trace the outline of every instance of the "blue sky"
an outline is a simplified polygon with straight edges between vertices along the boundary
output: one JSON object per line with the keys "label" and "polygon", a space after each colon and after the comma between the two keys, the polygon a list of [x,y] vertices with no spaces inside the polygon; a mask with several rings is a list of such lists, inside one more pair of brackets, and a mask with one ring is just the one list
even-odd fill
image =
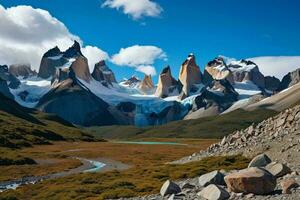
{"label": "blue sky", "polygon": [[[300,0],[206,0],[152,0],[164,10],[156,17],[146,16],[139,19],[134,19],[129,15],[123,14],[122,9],[118,10],[101,6],[105,1],[92,0],[0,0],[0,4],[6,8],[21,5],[30,5],[34,8],[39,8],[49,11],[52,16],[63,22],[72,34],[79,36],[84,43],[99,47],[110,55],[118,53],[120,49],[135,45],[152,45],[161,48],[167,55],[168,61],[158,60],[154,64],[158,74],[164,66],[169,64],[173,71],[173,76],[177,77],[180,65],[191,51],[195,54],[199,65],[203,69],[208,61],[219,55],[223,55],[240,59],[261,56],[300,56],[300,17],[299,12]],[[135,72],[133,68],[117,66],[109,62],[110,67],[114,70],[118,79],[136,74],[142,77],[141,73]],[[157,80],[157,76],[153,79]]]}

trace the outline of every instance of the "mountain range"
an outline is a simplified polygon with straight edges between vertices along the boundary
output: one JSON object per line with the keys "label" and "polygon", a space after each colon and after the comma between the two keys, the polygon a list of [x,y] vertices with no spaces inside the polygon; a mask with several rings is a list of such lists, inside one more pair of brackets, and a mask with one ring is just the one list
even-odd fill
{"label": "mountain range", "polygon": [[300,69],[286,74],[282,80],[275,77],[265,76],[259,71],[259,66],[250,60],[238,60],[230,59],[224,56],[219,56],[207,63],[203,72],[197,64],[195,55],[189,54],[182,64],[178,78],[174,78],[171,67],[167,66],[160,72],[158,83],[153,83],[151,75],[145,75],[143,80],[133,76],[120,82],[116,80],[114,73],[102,59],[94,67],[94,72],[90,72],[87,58],[82,54],[80,44],[75,41],[73,45],[65,51],[61,51],[57,46],[43,54],[38,72],[32,70],[28,64],[19,64],[8,66],[0,65],[0,93],[24,107],[54,114],[75,125],[88,126],[129,125],[144,126],[165,124],[172,121],[194,119],[225,114],[241,108],[247,111],[263,108],[273,110],[280,111],[298,102],[300,98]]}

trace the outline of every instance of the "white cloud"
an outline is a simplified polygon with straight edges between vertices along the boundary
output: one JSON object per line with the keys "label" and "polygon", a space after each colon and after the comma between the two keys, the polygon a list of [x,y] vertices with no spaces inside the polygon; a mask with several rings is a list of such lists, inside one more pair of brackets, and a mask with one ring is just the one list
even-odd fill
{"label": "white cloud", "polygon": [[102,7],[107,7],[117,9],[122,9],[123,13],[131,16],[135,20],[139,19],[143,17],[156,17],[160,15],[163,10],[160,6],[160,5],[150,0],[106,0],[102,5]]}
{"label": "white cloud", "polygon": [[156,74],[156,70],[153,66],[147,65],[140,65],[142,66],[138,66],[136,69],[136,71],[141,72],[147,75],[155,76]]}
{"label": "white cloud", "polygon": [[[40,9],[35,9],[30,6],[18,6],[5,9],[4,7],[0,5],[0,64],[30,63],[34,69],[38,70],[41,58],[44,53],[51,48],[58,46],[63,50],[72,45],[74,40],[76,40],[82,44],[82,42],[78,36],[72,34],[62,22],[55,18],[47,11]],[[86,57],[94,59],[96,55],[92,55],[92,52],[99,54],[102,50],[98,49],[98,51],[94,50],[98,47],[94,47],[92,51],[90,45],[86,51],[84,47],[83,52],[89,52]]]}
{"label": "white cloud", "polygon": [[156,74],[155,68],[153,66],[154,62],[159,59],[162,60],[167,60],[167,56],[165,52],[162,49],[155,46],[145,46],[136,45],[129,47],[120,49],[119,53],[112,56],[111,61],[113,63],[120,66],[127,66],[136,68],[136,70],[145,73],[150,73],[154,75]]}
{"label": "white cloud", "polygon": [[300,56],[266,56],[262,57],[257,57],[247,59],[250,60],[254,62],[258,65],[261,72],[265,75],[274,76],[280,79],[289,72],[293,71],[299,68],[300,68]]}
{"label": "white cloud", "polygon": [[91,46],[87,46],[82,49],[82,51],[83,55],[88,58],[89,67],[91,72],[93,71],[95,64],[99,62],[101,60],[106,60],[110,57],[109,56],[107,53],[100,49],[96,47]]}

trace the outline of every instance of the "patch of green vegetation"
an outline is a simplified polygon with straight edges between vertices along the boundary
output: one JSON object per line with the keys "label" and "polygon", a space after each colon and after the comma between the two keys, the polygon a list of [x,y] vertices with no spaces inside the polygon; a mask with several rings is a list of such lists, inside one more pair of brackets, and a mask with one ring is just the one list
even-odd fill
{"label": "patch of green vegetation", "polygon": [[104,173],[87,173],[75,175],[69,177],[50,180],[34,185],[28,185],[20,188],[15,191],[7,191],[0,194],[0,199],[10,198],[21,199],[28,197],[31,199],[99,199],[108,199],[128,197],[147,195],[153,193],[158,193],[163,182],[169,179],[174,180],[196,177],[208,172],[222,169],[226,170],[241,169],[246,168],[250,160],[240,155],[235,156],[219,157],[212,157],[206,158],[200,161],[188,163],[183,165],[150,165],[141,167],[135,167],[125,171],[115,171]]}
{"label": "patch of green vegetation", "polygon": [[241,109],[225,114],[211,117],[207,117],[193,120],[184,120],[171,122],[167,124],[159,126],[140,128],[129,126],[118,126],[96,127],[87,128],[87,130],[96,137],[102,138],[113,139],[135,139],[151,137],[162,138],[220,138],[233,132],[237,130],[243,129],[249,126],[253,123],[258,123],[268,118],[277,114],[277,112],[275,111],[264,109],[260,109],[252,111],[247,111]]}
{"label": "patch of green vegetation", "polygon": [[[18,148],[23,147],[27,147],[31,146],[35,144],[49,144],[53,141],[75,140],[90,141],[97,141],[93,136],[81,130],[57,116],[43,113],[37,111],[32,109],[25,108],[21,106],[12,100],[3,96],[0,92],[0,147]],[[97,140],[100,141],[101,139]]]}

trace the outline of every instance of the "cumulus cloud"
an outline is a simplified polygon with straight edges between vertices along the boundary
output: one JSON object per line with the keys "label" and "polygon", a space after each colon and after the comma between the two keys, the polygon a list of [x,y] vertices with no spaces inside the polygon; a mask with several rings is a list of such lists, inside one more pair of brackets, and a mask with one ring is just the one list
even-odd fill
{"label": "cumulus cloud", "polygon": [[[30,6],[18,6],[5,9],[4,7],[0,5],[0,64],[30,63],[34,69],[38,70],[41,58],[44,53],[51,48],[57,45],[60,49],[64,50],[73,44],[73,41],[76,40],[82,44],[82,42],[79,37],[70,33],[66,26],[47,11],[40,9],[35,9]],[[88,46],[82,49],[87,55],[88,59],[95,59],[96,55],[94,54],[98,54],[100,59],[104,55],[102,50]]]}
{"label": "cumulus cloud", "polygon": [[131,16],[135,20],[139,19],[143,17],[156,17],[160,15],[163,10],[160,6],[160,5],[150,0],[106,0],[102,5],[102,7],[107,7],[119,10],[120,9],[121,9],[123,13]]}
{"label": "cumulus cloud", "polygon": [[138,66],[136,69],[136,71],[141,72],[147,75],[155,76],[156,74],[156,69],[152,66],[148,65],[144,66],[146,65],[140,65],[142,66]]}
{"label": "cumulus cloud", "polygon": [[111,61],[113,63],[120,66],[127,66],[136,68],[136,71],[142,72],[146,74],[148,74],[155,75],[156,73],[155,69],[153,65],[156,60],[167,60],[167,56],[165,52],[160,48],[155,46],[145,46],[136,45],[129,47],[120,49],[119,53],[112,56]]}
{"label": "cumulus cloud", "polygon": [[266,56],[262,57],[257,57],[247,59],[250,60],[254,62],[258,65],[261,72],[265,75],[274,76],[280,79],[289,72],[293,71],[299,68],[300,68],[300,56]]}

